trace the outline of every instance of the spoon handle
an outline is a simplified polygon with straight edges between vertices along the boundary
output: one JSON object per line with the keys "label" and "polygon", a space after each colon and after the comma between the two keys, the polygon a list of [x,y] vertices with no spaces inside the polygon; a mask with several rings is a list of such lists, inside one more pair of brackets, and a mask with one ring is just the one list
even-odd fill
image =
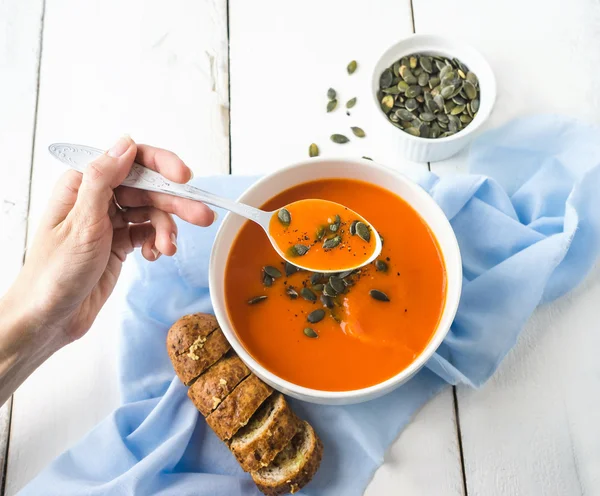
{"label": "spoon handle", "polygon": [[[207,204],[225,209],[262,225],[270,214],[258,209],[208,192],[187,184],[180,184],[172,182],[157,172],[147,168],[138,163],[134,163],[128,175],[121,185],[138,189],[169,194],[175,196],[202,202]],[[104,152],[98,149],[82,145],[63,143],[50,144],[49,151],[53,156],[68,166],[82,173],[89,163]]]}

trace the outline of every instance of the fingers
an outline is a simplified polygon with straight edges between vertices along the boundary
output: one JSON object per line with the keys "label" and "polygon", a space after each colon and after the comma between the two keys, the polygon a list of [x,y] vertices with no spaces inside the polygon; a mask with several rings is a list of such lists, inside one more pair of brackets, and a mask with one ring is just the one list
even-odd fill
{"label": "fingers", "polygon": [[211,225],[215,219],[216,215],[209,207],[202,203],[177,197],[170,195],[125,187],[120,187],[115,190],[115,194],[120,205],[124,207],[135,207],[152,206],[169,213],[174,214],[186,221],[196,225],[205,227]]}
{"label": "fingers", "polygon": [[62,175],[55,186],[45,214],[45,221],[52,227],[56,227],[59,223],[63,221],[72,209],[76,202],[79,190],[82,180],[82,174],[73,170],[69,170]]}
{"label": "fingers", "polygon": [[100,156],[89,165],[84,172],[74,210],[84,222],[94,225],[102,219],[108,213],[110,201],[113,194],[113,189],[123,182],[129,172],[135,158],[137,147],[130,137],[122,137],[117,142],[108,152]]}
{"label": "fingers", "polygon": [[128,254],[132,252],[134,248],[141,247],[142,256],[150,261],[154,261],[160,256],[160,252],[154,247],[155,239],[155,228],[149,223],[144,224],[128,225],[129,226],[114,230],[112,245],[112,251],[121,262],[124,262]]}
{"label": "fingers", "polygon": [[176,225],[171,215],[163,211],[153,207],[141,207],[129,209],[123,212],[117,212],[113,219],[113,228],[118,229],[125,227],[130,223],[137,224],[145,223],[149,221],[155,232],[155,238],[154,247],[161,253],[170,256],[174,255],[177,249],[176,243],[177,229]]}
{"label": "fingers", "polygon": [[136,161],[145,166],[158,172],[176,183],[187,183],[192,177],[192,172],[177,155],[170,151],[146,145],[138,145]]}

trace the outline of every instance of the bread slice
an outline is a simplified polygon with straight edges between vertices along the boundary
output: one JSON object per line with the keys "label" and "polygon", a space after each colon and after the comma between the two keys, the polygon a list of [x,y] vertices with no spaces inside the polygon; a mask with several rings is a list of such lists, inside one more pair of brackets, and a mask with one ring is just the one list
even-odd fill
{"label": "bread slice", "polygon": [[230,346],[219,327],[215,317],[207,314],[194,314],[185,316],[177,321],[170,329],[167,336],[167,349],[174,368],[177,375],[184,384],[189,386],[200,375],[230,350]]}
{"label": "bread slice", "polygon": [[199,411],[206,417],[222,402],[225,397],[229,395],[240,382],[250,374],[250,370],[234,352],[230,352],[212,366],[195,381],[188,391],[188,395]]}
{"label": "bread slice", "polygon": [[253,480],[261,491],[268,496],[277,496],[298,491],[310,481],[318,469],[322,458],[323,446],[321,441],[307,422],[302,422],[300,429],[287,446],[278,454],[270,465],[259,470],[251,473]]}
{"label": "bread slice", "polygon": [[240,428],[246,425],[252,416],[260,406],[272,393],[273,389],[258,378],[254,374],[250,374],[247,378],[242,381],[220,404],[211,414],[206,417],[206,421],[221,440],[226,441],[230,439]]}
{"label": "bread slice", "polygon": [[230,445],[231,450],[244,470],[248,472],[254,471],[270,464],[278,453],[281,452],[299,430],[301,422],[291,409],[282,394],[274,393],[266,400],[252,417],[247,425],[239,430],[232,439]]}

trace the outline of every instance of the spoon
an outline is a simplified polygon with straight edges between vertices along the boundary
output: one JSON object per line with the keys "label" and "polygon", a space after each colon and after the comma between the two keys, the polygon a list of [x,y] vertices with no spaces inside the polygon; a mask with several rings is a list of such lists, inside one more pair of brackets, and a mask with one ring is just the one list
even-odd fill
{"label": "spoon", "polygon": [[[357,269],[374,261],[381,252],[382,244],[380,236],[364,218],[348,208],[338,203],[315,199],[294,202],[274,211],[266,211],[216,195],[187,184],[174,183],[157,172],[135,162],[122,185],[138,189],[168,194],[201,202],[224,209],[257,223],[263,228],[275,250],[284,260],[301,269],[315,272],[332,273]],[[56,143],[49,146],[50,153],[60,161],[77,171],[83,173],[89,163],[104,152],[98,149],[82,145],[63,143]],[[305,209],[317,213],[328,212],[328,217],[315,217],[314,227],[309,230],[310,218],[306,220]],[[369,230],[361,229],[362,238],[356,233],[350,233],[352,227],[358,226],[359,221]],[[336,243],[335,237],[341,238],[333,248],[326,248]],[[319,231],[323,231],[323,235],[317,240]],[[297,218],[302,221],[297,225]]]}

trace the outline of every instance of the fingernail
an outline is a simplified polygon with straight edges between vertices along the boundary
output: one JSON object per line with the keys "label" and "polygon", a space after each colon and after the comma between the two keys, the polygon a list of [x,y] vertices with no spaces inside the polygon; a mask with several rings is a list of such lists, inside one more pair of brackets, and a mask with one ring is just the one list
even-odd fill
{"label": "fingernail", "polygon": [[170,238],[172,242],[173,246],[174,245],[176,249],[177,247],[177,239],[175,233],[171,233]]}
{"label": "fingernail", "polygon": [[217,211],[213,211],[214,217],[213,222],[217,221],[218,217],[218,213]]}
{"label": "fingernail", "polygon": [[118,140],[108,152],[108,155],[114,158],[117,158],[121,156],[129,149],[130,143],[130,139],[126,134]]}
{"label": "fingernail", "polygon": [[155,260],[158,259],[161,254],[158,249],[157,249],[153,247],[151,250],[155,258]]}
{"label": "fingernail", "polygon": [[190,169],[190,179],[191,181],[194,177],[194,173],[192,169]]}

